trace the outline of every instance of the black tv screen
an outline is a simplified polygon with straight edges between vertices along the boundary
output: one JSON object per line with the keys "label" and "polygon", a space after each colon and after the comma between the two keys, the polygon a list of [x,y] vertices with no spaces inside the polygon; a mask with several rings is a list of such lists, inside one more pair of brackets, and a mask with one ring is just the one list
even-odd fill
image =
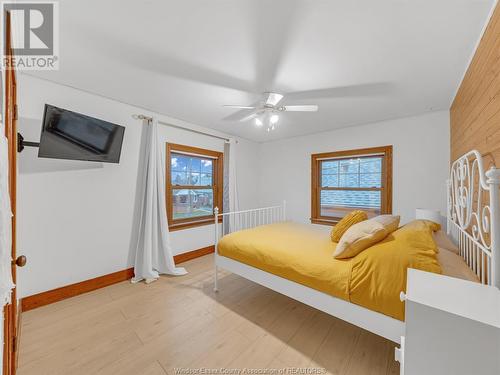
{"label": "black tv screen", "polygon": [[38,156],[45,158],[67,159],[115,163],[119,163],[125,127],[67,110],[46,104],[44,115]]}

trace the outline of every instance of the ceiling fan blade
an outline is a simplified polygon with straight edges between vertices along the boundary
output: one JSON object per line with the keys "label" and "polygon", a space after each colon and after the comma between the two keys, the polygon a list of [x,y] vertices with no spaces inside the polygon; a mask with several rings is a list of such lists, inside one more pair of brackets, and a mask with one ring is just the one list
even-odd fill
{"label": "ceiling fan blade", "polygon": [[287,0],[285,1],[251,1],[247,3],[252,4],[251,9],[248,15],[248,19],[252,38],[252,47],[254,60],[253,65],[255,68],[255,77],[253,81],[255,87],[255,91],[271,91],[276,89],[275,86],[277,78],[280,74],[291,47],[295,45],[294,42],[297,35],[304,25],[304,20],[309,18],[303,16],[311,9],[302,0]]}
{"label": "ceiling fan blade", "polygon": [[285,106],[283,107],[285,111],[294,111],[313,112],[318,111],[318,105],[292,105],[288,106]]}
{"label": "ceiling fan blade", "polygon": [[254,112],[240,119],[239,121],[242,122],[250,120],[258,116],[259,116],[260,112],[258,111],[254,111]]}
{"label": "ceiling fan blade", "polygon": [[223,106],[228,108],[243,109],[254,109],[257,107],[253,106],[248,106],[232,105],[223,105]]}
{"label": "ceiling fan blade", "polygon": [[345,97],[345,98],[356,97],[370,97],[388,95],[394,92],[395,88],[394,84],[390,82],[377,82],[373,83],[369,83],[346,86],[342,86],[304,91],[287,93],[287,99],[296,101],[301,100],[336,98],[340,98]]}
{"label": "ceiling fan blade", "polygon": [[275,106],[283,99],[283,95],[276,93],[269,92],[271,93],[266,93],[268,96],[266,100],[266,104],[269,105]]}

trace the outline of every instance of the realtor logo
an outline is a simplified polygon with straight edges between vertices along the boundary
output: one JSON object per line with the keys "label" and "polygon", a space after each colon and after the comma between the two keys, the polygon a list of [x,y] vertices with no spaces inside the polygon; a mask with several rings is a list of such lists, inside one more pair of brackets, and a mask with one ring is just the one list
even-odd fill
{"label": "realtor logo", "polygon": [[6,1],[1,3],[3,19],[2,40],[5,41],[5,35],[6,31],[5,27],[7,14],[10,14],[11,22],[12,46],[13,56],[11,59],[7,58],[5,48],[2,48],[3,52],[2,67],[7,69],[12,68],[19,70],[58,70],[59,25],[58,2],[52,1],[35,2],[21,1]]}

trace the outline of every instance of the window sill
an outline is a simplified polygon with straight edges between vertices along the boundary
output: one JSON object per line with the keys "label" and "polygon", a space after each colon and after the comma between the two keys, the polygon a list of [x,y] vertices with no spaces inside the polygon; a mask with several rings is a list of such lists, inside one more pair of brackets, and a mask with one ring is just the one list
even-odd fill
{"label": "window sill", "polygon": [[337,224],[340,220],[341,219],[326,219],[310,218],[310,220],[312,224],[316,224],[332,226]]}
{"label": "window sill", "polygon": [[[214,224],[214,218],[209,218],[207,219],[190,221],[177,223],[173,223],[169,225],[169,231],[171,232],[188,229],[196,227],[210,225]],[[219,223],[222,223],[222,219],[223,218],[219,217]]]}

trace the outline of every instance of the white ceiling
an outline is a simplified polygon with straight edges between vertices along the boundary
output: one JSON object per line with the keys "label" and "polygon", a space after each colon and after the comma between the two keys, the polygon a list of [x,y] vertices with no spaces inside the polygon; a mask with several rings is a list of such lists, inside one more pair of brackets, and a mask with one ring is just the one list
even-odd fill
{"label": "white ceiling", "polygon": [[[62,0],[60,4],[60,70],[56,72],[35,72],[37,76],[79,88],[191,122],[257,141],[263,141],[323,131],[335,128],[416,114],[449,107],[495,0],[177,0]],[[286,94],[283,104],[320,104],[318,113],[284,113],[276,131],[268,133],[249,122],[244,123],[234,120],[244,112],[222,107],[223,103],[249,105],[258,101],[265,90]]]}

